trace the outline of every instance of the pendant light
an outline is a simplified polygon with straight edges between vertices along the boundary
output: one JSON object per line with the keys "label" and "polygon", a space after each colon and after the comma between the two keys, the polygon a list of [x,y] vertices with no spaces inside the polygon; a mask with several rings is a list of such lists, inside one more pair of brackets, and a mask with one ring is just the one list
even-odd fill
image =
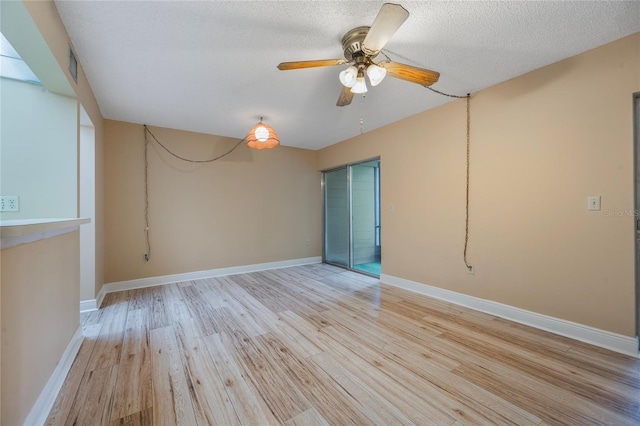
{"label": "pendant light", "polygon": [[247,135],[246,139],[248,147],[256,149],[267,149],[276,147],[280,144],[278,136],[275,130],[270,126],[263,123],[263,119],[261,116],[260,122],[253,126]]}

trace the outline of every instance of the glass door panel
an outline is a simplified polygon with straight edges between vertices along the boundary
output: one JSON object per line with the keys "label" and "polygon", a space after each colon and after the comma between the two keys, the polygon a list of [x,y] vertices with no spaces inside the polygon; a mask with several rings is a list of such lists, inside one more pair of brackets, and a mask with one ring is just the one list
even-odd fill
{"label": "glass door panel", "polygon": [[347,169],[345,168],[329,171],[324,173],[324,202],[325,233],[324,258],[325,262],[349,268],[349,199],[347,175]]}
{"label": "glass door panel", "polygon": [[380,276],[381,249],[380,244],[380,209],[379,180],[380,162],[377,160],[350,166],[351,218],[351,268],[370,274]]}

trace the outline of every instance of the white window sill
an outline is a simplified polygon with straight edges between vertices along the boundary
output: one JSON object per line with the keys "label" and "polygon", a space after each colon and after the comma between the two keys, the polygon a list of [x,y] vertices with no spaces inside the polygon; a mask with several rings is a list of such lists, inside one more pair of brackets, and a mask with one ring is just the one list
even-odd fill
{"label": "white window sill", "polygon": [[89,218],[40,218],[38,219],[27,219],[5,220],[0,221],[0,235],[1,239],[0,249],[5,249],[22,244],[29,243],[63,234],[77,230],[81,224],[91,223]]}

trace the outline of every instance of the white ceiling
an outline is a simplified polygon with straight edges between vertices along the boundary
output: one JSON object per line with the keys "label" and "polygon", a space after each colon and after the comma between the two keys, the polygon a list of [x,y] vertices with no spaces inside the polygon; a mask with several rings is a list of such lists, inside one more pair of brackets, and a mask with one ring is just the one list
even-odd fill
{"label": "white ceiling", "polygon": [[[342,58],[341,36],[355,26],[371,25],[383,1],[67,1],[55,0],[56,5],[105,118],[239,138],[262,116],[278,131],[282,145],[318,149],[360,134],[362,118],[365,132],[451,101],[418,85],[388,77],[378,86],[370,89],[365,98],[355,95],[352,105],[341,108],[334,106],[341,88],[337,75],[346,66],[280,71],[275,66],[283,61]],[[392,60],[441,72],[441,80],[432,87],[455,94],[472,93],[559,60],[640,31],[640,1],[520,1],[498,2],[457,1],[400,1],[411,14],[384,49]]]}

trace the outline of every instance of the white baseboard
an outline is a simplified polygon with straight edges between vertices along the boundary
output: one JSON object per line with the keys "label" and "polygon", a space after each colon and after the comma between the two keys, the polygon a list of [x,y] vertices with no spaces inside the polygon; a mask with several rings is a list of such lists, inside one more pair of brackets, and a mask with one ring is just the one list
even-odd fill
{"label": "white baseboard", "polygon": [[104,284],[100,292],[103,293],[102,298],[98,297],[97,307],[101,305],[103,294],[121,291],[188,281],[200,279],[255,272],[274,269],[318,263],[322,263],[322,257],[312,257],[265,263],[223,268],[170,275],[153,277],[108,283]]}
{"label": "white baseboard", "polygon": [[96,299],[92,299],[90,300],[84,300],[80,301],[80,311],[81,313],[90,311],[97,310],[97,303]]}
{"label": "white baseboard", "polygon": [[544,315],[500,303],[478,298],[385,274],[380,274],[380,281],[387,284],[483,312],[560,335],[635,357],[639,357],[637,338],[625,336],[573,322]]}
{"label": "white baseboard", "polygon": [[80,325],[76,330],[56,367],[39,396],[24,422],[25,425],[41,425],[45,424],[47,418],[54,404],[59,392],[81,346],[83,339],[82,327]]}
{"label": "white baseboard", "polygon": [[105,285],[102,285],[102,286],[96,297],[96,307],[98,310],[101,306],[103,301],[106,294],[106,292]]}

